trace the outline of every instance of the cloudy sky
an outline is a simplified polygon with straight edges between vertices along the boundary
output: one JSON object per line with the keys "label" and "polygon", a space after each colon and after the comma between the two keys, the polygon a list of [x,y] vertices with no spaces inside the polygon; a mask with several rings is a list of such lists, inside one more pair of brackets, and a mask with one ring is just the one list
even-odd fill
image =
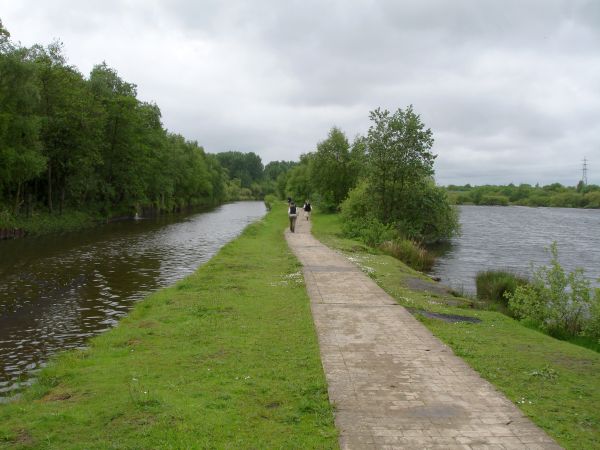
{"label": "cloudy sky", "polygon": [[257,152],[265,163],[272,160],[296,160],[300,154],[313,150],[335,124],[351,138],[368,130],[368,112],[378,106],[392,110],[411,104],[434,133],[437,183],[562,183],[574,186],[582,176],[582,158],[588,159],[588,182],[600,184],[600,0],[507,0],[321,1],[116,0],[86,1],[0,0],[0,17],[14,39],[26,46],[61,39],[70,63],[87,76],[95,64],[105,61],[127,81],[137,84],[139,99],[156,102],[162,110],[165,127],[197,141],[210,152],[233,150]]}

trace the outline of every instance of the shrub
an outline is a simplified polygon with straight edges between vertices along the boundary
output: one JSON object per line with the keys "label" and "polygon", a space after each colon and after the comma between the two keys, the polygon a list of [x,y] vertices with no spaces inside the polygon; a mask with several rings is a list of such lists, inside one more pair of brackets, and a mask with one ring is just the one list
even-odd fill
{"label": "shrub", "polygon": [[356,238],[368,245],[372,247],[376,247],[386,241],[393,239],[397,237],[397,233],[391,226],[383,224],[376,219],[370,218],[371,219],[355,220],[348,220],[342,224],[342,231],[345,236],[352,238]]}
{"label": "shrub", "polygon": [[404,262],[415,270],[424,271],[430,270],[433,266],[435,259],[427,250],[423,248],[415,241],[406,239],[395,239],[393,240],[385,241],[380,246],[381,250],[390,255]]}
{"label": "shrub", "polygon": [[506,196],[500,195],[483,195],[480,201],[479,200],[479,205],[496,206],[508,206],[510,200]]}
{"label": "shrub", "polygon": [[589,317],[584,325],[584,329],[583,331],[585,335],[597,339],[600,345],[600,289],[597,288],[589,309]]}
{"label": "shrub", "polygon": [[[362,222],[361,228],[372,228],[383,224],[391,230],[396,230],[403,236],[421,242],[435,242],[449,238],[459,233],[458,211],[449,202],[445,190],[436,186],[430,181],[415,185],[412,190],[407,190],[393,207],[393,215],[386,220],[380,206],[374,200],[373,188],[364,180],[351,191],[346,199],[341,205],[342,216],[345,223],[355,225]],[[389,238],[376,243],[379,244]]]}
{"label": "shrub", "polygon": [[584,195],[584,201],[587,208],[600,208],[600,192],[596,191],[594,192],[589,192]]}
{"label": "shrub", "polygon": [[507,304],[507,300],[506,293],[513,295],[518,287],[527,284],[528,280],[510,272],[489,270],[478,273],[476,277],[476,283],[477,299],[496,301]]}
{"label": "shrub", "polygon": [[[592,315],[597,308],[598,294],[594,296],[589,282],[584,276],[583,269],[577,269],[567,274],[558,261],[558,253],[556,241],[550,246],[551,258],[550,267],[543,266],[534,271],[533,279],[531,285],[518,286],[513,294],[507,293],[506,295],[511,312],[518,318],[528,320],[537,324],[540,328],[557,337],[574,336],[580,333],[589,326]],[[596,329],[592,325],[590,329]]]}
{"label": "shrub", "polygon": [[320,211],[331,213],[336,212],[339,206],[335,203],[332,192],[328,192],[326,193],[315,193],[313,196],[313,203],[318,206]]}

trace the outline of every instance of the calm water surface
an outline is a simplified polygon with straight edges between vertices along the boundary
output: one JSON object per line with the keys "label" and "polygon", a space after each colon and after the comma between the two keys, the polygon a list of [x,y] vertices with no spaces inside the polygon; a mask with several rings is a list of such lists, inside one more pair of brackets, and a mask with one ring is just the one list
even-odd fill
{"label": "calm water surface", "polygon": [[82,232],[0,242],[0,397],[9,395],[17,389],[31,382],[31,375],[44,365],[49,355],[68,348],[83,347],[89,337],[110,329],[132,306],[135,301],[158,289],[169,285],[191,273],[215,254],[219,248],[239,234],[247,225],[266,214],[263,202],[239,202],[222,206],[212,211],[188,216],[170,216],[165,218],[115,223]]}
{"label": "calm water surface", "polygon": [[475,293],[475,276],[480,271],[490,269],[507,269],[515,272],[529,275],[531,271],[530,263],[549,265],[549,253],[547,249],[553,241],[557,241],[561,266],[569,270],[579,267],[585,268],[587,278],[598,286],[597,280],[600,276],[600,210],[555,208],[460,206],[460,220],[462,227],[462,236],[454,239],[451,245],[437,261],[432,273],[441,277],[443,283],[470,293]]}

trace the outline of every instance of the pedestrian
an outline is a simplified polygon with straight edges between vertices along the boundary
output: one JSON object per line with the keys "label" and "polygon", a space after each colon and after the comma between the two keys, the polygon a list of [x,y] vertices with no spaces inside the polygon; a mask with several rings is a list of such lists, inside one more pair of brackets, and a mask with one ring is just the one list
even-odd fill
{"label": "pedestrian", "polygon": [[308,220],[310,219],[311,211],[312,210],[310,202],[307,199],[303,207],[304,213],[305,211],[306,220]]}
{"label": "pedestrian", "polygon": [[290,222],[290,230],[293,234],[295,231],[295,225],[297,217],[297,208],[294,202],[292,200],[288,209],[288,214]]}

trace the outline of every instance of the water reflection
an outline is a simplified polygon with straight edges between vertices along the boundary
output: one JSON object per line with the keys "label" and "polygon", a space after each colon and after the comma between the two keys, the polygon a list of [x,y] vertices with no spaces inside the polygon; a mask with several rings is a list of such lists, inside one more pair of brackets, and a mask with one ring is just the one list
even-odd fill
{"label": "water reflection", "polygon": [[442,282],[456,289],[461,289],[469,293],[475,293],[475,276],[479,271],[491,269],[504,269],[527,275],[531,275],[531,262],[538,266],[549,262],[549,254],[546,250],[553,241],[558,241],[559,259],[565,269],[572,270],[579,266],[586,269],[586,277],[598,286],[597,280],[600,276],[600,211],[580,209],[509,207],[460,206],[460,220],[462,228],[462,235],[452,240],[452,245],[441,253],[432,271],[434,275],[441,277]]}
{"label": "water reflection", "polygon": [[64,349],[84,346],[87,338],[110,328],[127,312],[135,301],[190,274],[201,264],[209,259],[222,245],[238,235],[246,225],[264,215],[265,209],[262,202],[241,202],[222,206],[212,211],[185,217],[170,217],[134,222],[121,222],[80,233],[0,242],[0,397],[28,383],[30,374],[41,367],[50,355]]}

